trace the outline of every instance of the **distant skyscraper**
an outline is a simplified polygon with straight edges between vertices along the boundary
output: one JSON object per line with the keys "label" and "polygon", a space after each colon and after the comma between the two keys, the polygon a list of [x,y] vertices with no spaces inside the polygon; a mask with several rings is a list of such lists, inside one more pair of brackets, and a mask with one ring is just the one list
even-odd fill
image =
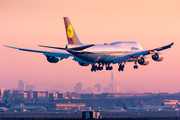
{"label": "distant skyscraper", "polygon": [[74,87],[74,92],[78,93],[82,93],[82,83],[80,82],[75,84],[77,85],[75,86]]}
{"label": "distant skyscraper", "polygon": [[100,94],[101,92],[101,85],[99,84],[97,84],[93,86],[95,87],[93,88],[97,88],[97,94]]}
{"label": "distant skyscraper", "polygon": [[113,83],[109,83],[110,94],[111,93],[113,93]]}
{"label": "distant skyscraper", "polygon": [[93,94],[97,94],[97,88],[95,86],[93,89]]}
{"label": "distant skyscraper", "polygon": [[114,78],[113,77],[113,73],[111,73],[111,82],[113,83]]}
{"label": "distant skyscraper", "polygon": [[113,93],[119,93],[119,84],[118,86],[117,82],[116,80],[113,84]]}
{"label": "distant skyscraper", "polygon": [[111,83],[109,83],[110,93],[119,93],[119,86],[116,80],[115,82],[114,79],[113,73],[111,73]]}
{"label": "distant skyscraper", "polygon": [[24,91],[24,82],[21,81],[23,80],[19,80],[18,83],[18,90],[20,90]]}
{"label": "distant skyscraper", "polygon": [[113,82],[114,78],[113,77],[113,73],[111,73],[111,83],[109,83],[110,91],[110,93],[114,93],[114,92],[113,89],[114,91],[113,86]]}
{"label": "distant skyscraper", "polygon": [[29,91],[35,91],[35,85],[26,85],[26,90]]}

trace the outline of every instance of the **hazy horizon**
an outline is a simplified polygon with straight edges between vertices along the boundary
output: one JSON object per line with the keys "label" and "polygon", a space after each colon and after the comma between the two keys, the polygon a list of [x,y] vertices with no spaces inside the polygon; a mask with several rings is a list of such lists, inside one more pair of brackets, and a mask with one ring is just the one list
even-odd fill
{"label": "hazy horizon", "polygon": [[[0,62],[0,77],[1,83],[0,87],[5,88],[12,88],[17,87],[17,81],[22,80],[28,84],[36,84],[37,90],[59,90],[63,92],[68,91],[65,89],[73,90],[77,82],[82,82],[84,90],[88,87],[92,88],[96,84],[100,84],[104,87],[108,87],[111,77],[111,73],[114,72],[114,80],[119,82],[119,84],[127,87],[136,92],[171,92],[169,93],[179,92],[180,77],[179,73],[180,63],[179,49],[180,41],[180,1],[178,0],[145,0],[132,1],[126,0],[86,0],[72,1],[68,0],[64,1],[55,0],[51,1],[38,0],[25,0],[12,1],[0,0],[0,41],[0,53],[1,57]],[[140,69],[133,69],[133,63],[127,63],[123,72],[118,72],[118,64],[113,65],[113,71],[105,71],[91,72],[91,66],[83,67],[81,66],[71,58],[65,59],[55,64],[52,64],[48,62],[43,54],[21,51],[4,47],[4,45],[8,45],[17,47],[51,51],[51,49],[40,48],[38,45],[44,45],[65,47],[67,41],[64,24],[63,17],[69,17],[70,20],[81,42],[85,44],[97,44],[110,43],[118,41],[137,41],[145,49],[150,49],[167,45],[174,42],[172,48],[165,50],[161,52],[165,57],[163,61],[159,62],[153,61],[150,55],[147,55],[151,62],[146,66],[138,65]],[[122,87],[120,92],[125,92],[128,90]]]}

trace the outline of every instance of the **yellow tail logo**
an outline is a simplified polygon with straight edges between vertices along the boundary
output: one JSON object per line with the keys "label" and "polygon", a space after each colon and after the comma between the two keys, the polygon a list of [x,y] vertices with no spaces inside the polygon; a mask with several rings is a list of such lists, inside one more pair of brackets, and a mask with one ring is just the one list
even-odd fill
{"label": "yellow tail logo", "polygon": [[67,29],[67,34],[69,38],[72,38],[74,33],[73,28],[71,24],[70,23]]}

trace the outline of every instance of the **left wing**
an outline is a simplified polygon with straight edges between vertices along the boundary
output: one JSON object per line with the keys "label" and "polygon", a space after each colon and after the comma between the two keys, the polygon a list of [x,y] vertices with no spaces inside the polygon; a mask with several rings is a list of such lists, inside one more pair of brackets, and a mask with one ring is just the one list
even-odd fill
{"label": "left wing", "polygon": [[[79,58],[73,55],[66,51],[58,50],[59,51],[55,51],[49,52],[51,51],[45,51],[37,50],[27,49],[15,47],[7,46],[5,44],[5,47],[7,47],[20,50],[25,51],[31,52],[42,53],[46,56],[57,57],[63,59],[65,58],[66,59],[70,56],[75,57],[73,59],[74,61],[83,63],[94,64],[94,63],[89,62],[82,60]],[[50,46],[46,46],[44,47],[48,47]],[[43,47],[45,46],[40,46]],[[53,48],[55,48],[54,46]]]}
{"label": "left wing", "polygon": [[133,53],[127,53],[122,55],[116,56],[118,57],[113,58],[113,64],[114,64],[126,61],[131,58],[137,58],[142,55],[143,56],[150,54],[152,54],[152,55],[156,53],[157,51],[161,51],[166,49],[171,48],[171,46],[175,43],[171,43],[171,44],[161,47],[153,49],[148,50],[144,50]]}
{"label": "left wing", "polygon": [[47,56],[58,57],[62,59],[65,58],[66,60],[69,56],[73,56],[73,55],[65,51],[55,51],[49,52],[51,51],[45,51],[37,50],[27,49],[15,47],[8,46],[4,45],[6,47],[7,47],[20,50],[25,51],[32,52],[41,53],[45,53],[43,54]]}

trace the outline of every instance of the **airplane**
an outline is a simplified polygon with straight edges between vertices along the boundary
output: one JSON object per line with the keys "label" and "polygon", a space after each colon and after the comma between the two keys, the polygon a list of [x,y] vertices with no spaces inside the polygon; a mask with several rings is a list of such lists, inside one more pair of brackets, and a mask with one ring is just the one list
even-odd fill
{"label": "airplane", "polygon": [[128,107],[123,103],[122,102],[123,108],[123,109],[128,111],[129,112],[138,112],[147,111],[147,108],[143,107],[137,107],[133,104],[130,105],[133,107]]}
{"label": "airplane", "polygon": [[114,106],[110,107],[98,107],[94,109],[95,111],[102,110],[100,111],[113,112],[126,112],[128,111],[122,108],[124,107],[118,107],[113,104],[112,105]]}
{"label": "airplane", "polygon": [[6,105],[6,109],[7,108],[10,110],[25,110],[23,109],[28,110],[39,110],[46,111],[46,107],[42,106],[13,106],[10,104],[9,103],[6,99],[5,101]]}
{"label": "airplane", "polygon": [[141,103],[143,107],[147,108],[147,110],[156,111],[160,111],[165,110],[165,111],[173,109],[172,108],[171,106],[165,106],[164,103],[161,103],[161,106],[157,106],[145,105],[147,104],[143,102],[145,101],[141,100]]}
{"label": "airplane", "polygon": [[79,65],[84,66],[92,65],[91,69],[92,73],[93,71],[95,72],[99,70],[103,70],[104,65],[105,66],[107,71],[108,70],[112,70],[114,68],[110,65],[113,64],[118,64],[118,71],[123,71],[126,63],[129,62],[135,62],[134,69],[138,69],[138,67],[137,62],[141,65],[148,65],[150,60],[149,59],[149,58],[145,56],[151,54],[153,60],[158,62],[163,60],[164,57],[162,53],[158,52],[169,48],[174,44],[173,42],[170,44],[165,46],[152,49],[146,50],[143,49],[138,42],[132,41],[123,41],[115,42],[108,44],[107,43],[101,44],[82,44],[78,38],[78,37],[68,17],[64,17],[64,20],[67,38],[68,43],[65,47],[65,48],[60,47],[56,47],[40,45],[38,46],[41,47],[56,49],[51,52],[50,51],[46,51],[27,49],[15,47],[8,46],[4,45],[6,47],[7,47],[24,51],[40,53],[42,53],[47,57],[47,61],[51,63],[56,63],[60,60],[70,58],[68,57],[73,57],[73,60],[79,63]]}

